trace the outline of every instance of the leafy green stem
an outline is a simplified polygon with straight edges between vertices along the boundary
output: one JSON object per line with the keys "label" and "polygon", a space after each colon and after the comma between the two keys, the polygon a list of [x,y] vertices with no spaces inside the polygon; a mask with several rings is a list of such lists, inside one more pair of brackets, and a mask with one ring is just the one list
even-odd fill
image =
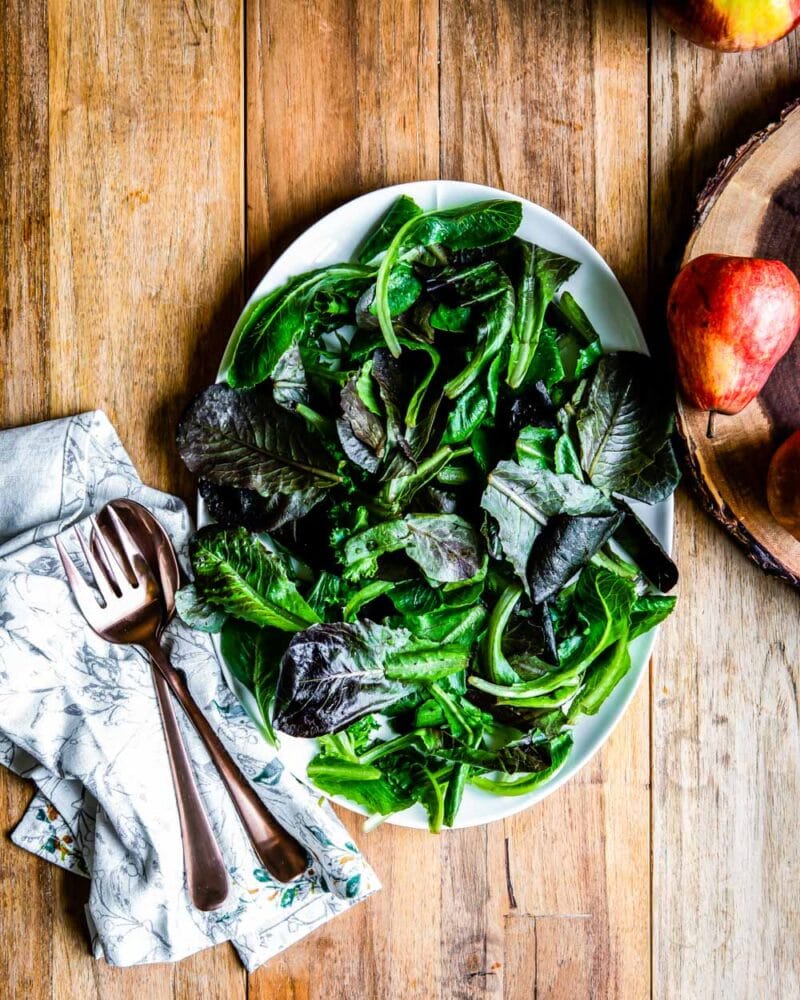
{"label": "leafy green stem", "polygon": [[543,675],[539,678],[533,681],[510,684],[500,684],[472,675],[468,677],[468,683],[479,690],[492,695],[509,703],[515,703],[522,699],[546,695],[564,686],[575,687],[579,681],[581,669],[572,668]]}
{"label": "leafy green stem", "polygon": [[411,732],[380,743],[360,755],[358,759],[363,764],[371,765],[375,761],[385,756],[420,744],[421,735],[419,730],[415,730]]}
{"label": "leafy green stem", "polygon": [[438,645],[429,647],[415,646],[387,654],[384,662],[386,677],[408,683],[431,682],[441,679],[466,668],[470,653],[461,645]]}
{"label": "leafy green stem", "polygon": [[500,596],[493,609],[489,620],[485,642],[485,663],[489,680],[497,684],[513,683],[518,677],[508,662],[502,650],[503,635],[508,622],[523,592],[521,584],[514,583],[507,587]]}
{"label": "leafy green stem", "polygon": [[389,304],[388,295],[389,278],[398,251],[402,246],[407,235],[414,227],[420,219],[431,213],[424,213],[408,220],[397,232],[389,245],[379,266],[376,279],[375,300],[375,309],[383,337],[390,352],[395,358],[399,358],[401,353],[401,347],[393,326]]}
{"label": "leafy green stem", "polygon": [[470,740],[474,735],[472,726],[454,697],[437,683],[432,683],[429,690],[442,710],[452,733],[457,739]]}

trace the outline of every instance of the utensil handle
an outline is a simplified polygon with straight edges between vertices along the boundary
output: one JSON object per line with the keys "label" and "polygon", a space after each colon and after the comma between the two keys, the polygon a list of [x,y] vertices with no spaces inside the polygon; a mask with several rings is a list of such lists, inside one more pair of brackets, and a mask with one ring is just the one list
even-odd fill
{"label": "utensil handle", "polygon": [[201,737],[222,780],[226,787],[256,853],[264,868],[279,881],[286,882],[305,871],[308,866],[308,859],[302,846],[277,822],[236,765],[192,697],[183,675],[173,667],[156,639],[145,647],[155,664]]}
{"label": "utensil handle", "polygon": [[202,911],[214,910],[223,904],[229,893],[228,878],[222,855],[211,828],[197,787],[189,758],[177,720],[168,685],[160,670],[153,664],[152,676],[161,716],[178,809],[188,890],[193,906]]}

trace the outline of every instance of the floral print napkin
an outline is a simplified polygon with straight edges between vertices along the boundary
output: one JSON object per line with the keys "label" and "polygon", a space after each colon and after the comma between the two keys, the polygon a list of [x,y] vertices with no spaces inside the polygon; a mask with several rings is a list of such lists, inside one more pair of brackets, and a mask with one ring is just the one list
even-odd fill
{"label": "floral print napkin", "polygon": [[[178,714],[202,796],[228,868],[231,890],[224,907],[208,914],[193,909],[186,892],[178,817],[159,714],[146,659],[136,648],[108,645],[89,630],[72,601],[52,538],[117,497],[128,496],[150,508],[168,531],[181,555],[193,527],[181,501],[142,485],[109,420],[100,411],[0,433],[0,763],[35,782],[38,790],[11,838],[17,845],[92,880],[86,913],[95,955],[117,966],[178,960],[212,944],[231,939],[249,971],[378,888],[377,879],[329,807],[284,768],[225,684],[209,637],[174,622],[165,634],[173,663],[185,672],[193,695],[239,765],[270,808],[309,851],[310,868],[287,887],[277,883],[259,865],[207,753],[180,710]],[[75,540],[68,531],[61,539],[75,553]]]}

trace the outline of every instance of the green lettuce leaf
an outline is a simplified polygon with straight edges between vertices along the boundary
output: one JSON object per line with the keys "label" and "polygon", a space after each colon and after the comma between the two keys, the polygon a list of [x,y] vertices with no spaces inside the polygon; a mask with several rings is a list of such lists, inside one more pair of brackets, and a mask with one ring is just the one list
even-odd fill
{"label": "green lettuce leaf", "polygon": [[284,563],[279,557],[269,552],[259,540],[245,529],[229,529],[212,526],[202,529],[193,536],[190,546],[190,556],[197,592],[203,601],[235,617],[261,625],[288,631],[302,629],[319,621],[319,617],[300,595],[294,583],[289,580]]}

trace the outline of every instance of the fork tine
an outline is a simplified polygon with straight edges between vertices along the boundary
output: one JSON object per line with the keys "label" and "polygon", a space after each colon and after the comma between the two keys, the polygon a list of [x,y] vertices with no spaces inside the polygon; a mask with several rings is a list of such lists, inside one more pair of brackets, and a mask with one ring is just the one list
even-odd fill
{"label": "fork tine", "polygon": [[71,591],[81,612],[92,627],[97,627],[92,623],[97,620],[98,614],[101,610],[94,593],[77,569],[58,536],[55,536],[54,540]]}
{"label": "fork tine", "polygon": [[75,526],[74,532],[78,540],[85,560],[89,567],[95,583],[100,591],[106,605],[119,596],[119,589],[115,589],[114,582],[109,577],[100,562],[91,551],[79,527]]}
{"label": "fork tine", "polygon": [[110,544],[96,519],[93,515],[90,519],[93,531],[92,537],[98,549],[102,564],[106,567],[115,586],[120,594],[136,586],[136,581],[132,570],[130,570],[124,557],[115,546]]}
{"label": "fork tine", "polygon": [[[153,581],[154,578],[142,553],[125,525],[111,504],[107,508],[108,518],[112,525],[119,543],[137,580],[137,585]],[[102,529],[98,527],[98,534],[102,534]]]}

